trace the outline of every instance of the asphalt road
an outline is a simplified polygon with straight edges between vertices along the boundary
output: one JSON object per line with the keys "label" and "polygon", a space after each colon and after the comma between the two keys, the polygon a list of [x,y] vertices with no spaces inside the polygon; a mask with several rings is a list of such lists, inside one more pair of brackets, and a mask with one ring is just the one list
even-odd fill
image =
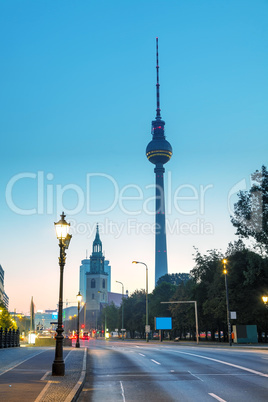
{"label": "asphalt road", "polygon": [[189,346],[178,344],[145,343],[129,341],[111,341],[91,340],[85,343],[88,347],[87,372],[85,384],[78,401],[124,401],[163,401],[167,402],[176,401],[190,402],[197,401],[245,402],[268,401],[268,350],[246,350],[241,348],[203,347]]}

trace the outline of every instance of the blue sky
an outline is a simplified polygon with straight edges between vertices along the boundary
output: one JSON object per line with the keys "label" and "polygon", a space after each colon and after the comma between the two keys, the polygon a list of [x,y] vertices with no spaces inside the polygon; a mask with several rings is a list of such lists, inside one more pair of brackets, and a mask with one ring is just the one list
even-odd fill
{"label": "blue sky", "polygon": [[142,266],[131,266],[132,259],[144,261],[149,265],[149,291],[154,287],[154,250],[152,185],[154,181],[153,166],[145,158],[145,147],[151,139],[150,127],[155,115],[155,37],[159,36],[160,78],[160,99],[163,118],[166,122],[166,135],[173,148],[173,157],[166,167],[167,218],[169,227],[167,235],[169,272],[188,272],[193,266],[193,245],[203,252],[211,248],[226,249],[228,242],[236,239],[229,217],[237,189],[250,188],[250,174],[267,162],[268,54],[268,1],[197,1],[162,0],[154,1],[24,1],[2,1],[0,5],[1,63],[0,123],[1,145],[0,215],[1,219],[1,264],[5,272],[5,289],[10,299],[10,309],[28,312],[32,295],[38,309],[55,308],[58,297],[59,273],[57,262],[58,248],[52,222],[58,220],[63,206],[72,225],[73,237],[68,253],[64,279],[64,299],[74,300],[78,291],[80,262],[91,249],[95,225],[99,221],[105,254],[112,264],[112,290],[120,292],[121,288],[115,281],[120,280],[130,292],[144,287],[145,273]]}

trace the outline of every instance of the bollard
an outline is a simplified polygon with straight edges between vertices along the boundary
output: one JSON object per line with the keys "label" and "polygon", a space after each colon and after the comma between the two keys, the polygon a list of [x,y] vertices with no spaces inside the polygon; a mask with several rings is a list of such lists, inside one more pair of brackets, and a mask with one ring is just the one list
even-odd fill
{"label": "bollard", "polygon": [[7,348],[8,335],[7,328],[5,328],[4,333],[4,348]]}
{"label": "bollard", "polygon": [[14,346],[19,347],[20,347],[20,336],[19,329],[17,329],[16,332],[16,345]]}
{"label": "bollard", "polygon": [[9,329],[8,332],[8,343],[7,347],[11,347],[11,335],[12,337],[11,329]]}
{"label": "bollard", "polygon": [[14,329],[10,332],[12,333],[11,340],[12,340],[11,343],[11,347],[15,347],[15,329]]}

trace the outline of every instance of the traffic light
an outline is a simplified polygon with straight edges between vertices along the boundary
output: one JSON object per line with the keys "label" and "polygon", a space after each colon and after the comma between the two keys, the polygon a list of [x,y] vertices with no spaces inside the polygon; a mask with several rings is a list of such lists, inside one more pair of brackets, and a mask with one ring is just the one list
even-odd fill
{"label": "traffic light", "polygon": [[83,330],[85,328],[85,324],[82,324],[81,327]]}

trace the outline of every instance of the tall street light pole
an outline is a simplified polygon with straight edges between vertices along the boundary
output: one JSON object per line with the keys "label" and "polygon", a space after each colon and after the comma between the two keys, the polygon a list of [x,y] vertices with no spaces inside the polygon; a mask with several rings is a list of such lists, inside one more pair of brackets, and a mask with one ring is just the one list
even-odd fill
{"label": "tall street light pole", "polygon": [[132,263],[137,264],[141,264],[145,266],[146,268],[146,329],[145,327],[146,333],[146,342],[149,342],[148,331],[149,327],[148,329],[148,268],[146,264],[142,262],[137,261],[133,261]]}
{"label": "tall street light pole", "polygon": [[[106,334],[106,307],[105,309],[105,336]],[[99,294],[102,294],[100,293],[104,294],[106,293],[102,291],[98,291]],[[107,304],[106,305],[107,307]],[[106,340],[106,337],[105,338]]]}
{"label": "tall street light pole", "polygon": [[80,348],[79,333],[80,332],[79,327],[79,316],[80,308],[80,304],[82,300],[82,296],[80,292],[81,291],[79,291],[76,297],[78,302],[78,306],[77,323],[77,333],[76,348]]}
{"label": "tall street light pole", "polygon": [[124,340],[124,330],[123,332],[124,326],[124,302],[123,304],[124,300],[124,286],[122,282],[118,281],[115,281],[118,283],[122,285],[122,330],[121,328],[122,334],[122,340]]}
{"label": "tall street light pole", "polygon": [[84,332],[86,328],[86,302],[81,303],[83,304],[84,316]]}
{"label": "tall street light pole", "polygon": [[[232,346],[231,328],[230,319],[229,302],[228,286],[227,275],[227,270],[226,268],[227,260],[225,259],[222,260],[223,266],[223,273],[225,276],[225,280],[226,298],[227,316],[228,334],[229,345]],[[220,334],[219,335],[220,337]]]}
{"label": "tall street light pole", "polygon": [[56,223],[54,223],[57,237],[59,241],[60,253],[59,261],[60,271],[60,280],[59,297],[58,320],[58,326],[56,330],[57,333],[56,338],[55,359],[52,365],[52,376],[65,376],[65,363],[63,359],[63,323],[62,319],[63,307],[63,274],[66,258],[66,254],[65,250],[68,249],[70,241],[72,236],[69,234],[70,224],[65,221],[65,216],[63,211],[60,220]]}

